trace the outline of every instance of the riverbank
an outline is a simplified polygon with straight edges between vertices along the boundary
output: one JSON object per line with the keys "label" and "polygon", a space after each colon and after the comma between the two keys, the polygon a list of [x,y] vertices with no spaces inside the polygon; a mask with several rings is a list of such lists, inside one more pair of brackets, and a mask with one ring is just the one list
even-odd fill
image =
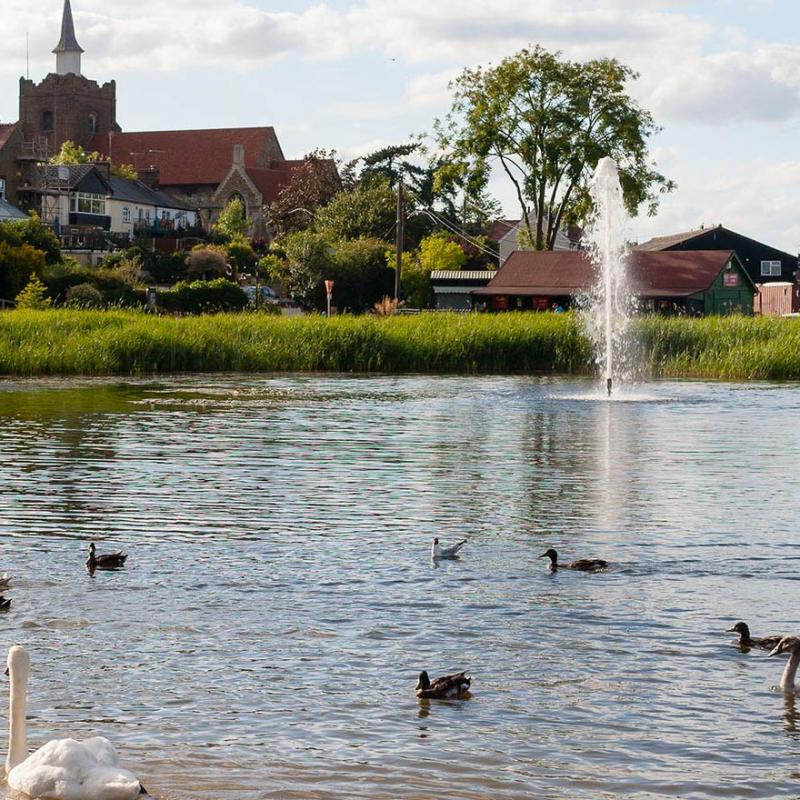
{"label": "riverbank", "polygon": [[[317,371],[405,373],[507,373],[550,372],[579,374],[591,372],[591,351],[577,317],[571,314],[426,314],[388,318],[368,317],[320,317],[286,318],[254,314],[227,314],[185,318],[155,317],[132,311],[59,310],[55,311],[16,311],[0,314],[0,374],[26,376],[49,375],[97,375],[229,371]],[[734,379],[800,379],[800,320],[738,317],[696,319],[651,317],[635,321],[631,335],[650,376],[678,376]]]}

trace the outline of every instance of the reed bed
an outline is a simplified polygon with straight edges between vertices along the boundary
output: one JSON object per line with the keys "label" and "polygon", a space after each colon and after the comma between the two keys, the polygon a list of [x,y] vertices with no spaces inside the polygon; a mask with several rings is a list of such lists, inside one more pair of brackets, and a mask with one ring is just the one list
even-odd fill
{"label": "reed bed", "polygon": [[[182,372],[240,371],[290,371],[474,373],[589,373],[592,369],[591,351],[577,315],[540,313],[472,314],[429,313],[405,317],[318,317],[288,318],[246,313],[177,318],[153,316],[133,311],[54,310],[42,311],[23,310],[0,313],[0,375],[119,375]],[[800,320],[738,317],[696,319],[651,317],[635,321],[632,333],[650,375],[745,379],[800,379]]]}

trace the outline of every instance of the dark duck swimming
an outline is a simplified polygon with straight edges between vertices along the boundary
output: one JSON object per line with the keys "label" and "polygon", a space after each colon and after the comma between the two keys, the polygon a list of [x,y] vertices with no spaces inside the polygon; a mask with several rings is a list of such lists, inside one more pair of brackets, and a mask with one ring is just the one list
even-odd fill
{"label": "dark duck swimming", "polygon": [[580,559],[564,564],[558,563],[558,555],[555,549],[550,548],[544,553],[539,556],[539,558],[550,558],[550,570],[555,571],[561,568],[589,572],[595,572],[605,569],[609,566],[608,562],[602,559]]}
{"label": "dark duck swimming", "polygon": [[440,677],[431,682],[426,670],[419,673],[418,681],[415,688],[417,697],[421,699],[435,699],[458,698],[467,692],[471,685],[471,678],[464,672]]}
{"label": "dark duck swimming", "polygon": [[749,626],[744,622],[740,621],[727,631],[738,633],[740,638],[738,643],[741,648],[758,648],[768,650],[772,650],[778,645],[782,638],[779,634],[765,637],[751,637]]}
{"label": "dark duck swimming", "polygon": [[118,552],[103,554],[97,554],[95,544],[91,542],[88,549],[89,554],[86,563],[87,569],[92,572],[97,569],[105,569],[109,570],[118,569],[124,566],[127,558],[127,554],[123,552]]}

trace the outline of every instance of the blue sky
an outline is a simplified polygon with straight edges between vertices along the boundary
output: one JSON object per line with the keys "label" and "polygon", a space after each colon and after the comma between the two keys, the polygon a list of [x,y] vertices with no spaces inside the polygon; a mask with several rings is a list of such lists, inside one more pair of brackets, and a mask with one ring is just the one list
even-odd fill
{"label": "blue sky", "polygon": [[[679,184],[656,218],[637,218],[631,228],[637,239],[718,222],[793,252],[800,250],[800,8],[798,0],[708,0],[696,2],[653,0],[377,0],[329,0],[313,3],[290,0],[117,0],[72,0],[78,38],[84,49],[84,74],[97,80],[117,79],[119,121],[125,130],[274,125],[287,155],[296,157],[316,147],[334,148],[345,158],[431,130],[433,119],[448,110],[447,81],[465,66],[493,62],[532,42],[563,51],[573,59],[613,55],[642,73],[630,90],[665,129],[652,141],[652,152],[661,169]],[[0,23],[6,45],[0,55],[0,121],[17,117],[17,80],[25,68],[25,32],[30,31],[31,76],[38,79],[53,67],[62,0],[1,0]],[[511,214],[515,212],[512,194],[499,178],[491,186]]]}

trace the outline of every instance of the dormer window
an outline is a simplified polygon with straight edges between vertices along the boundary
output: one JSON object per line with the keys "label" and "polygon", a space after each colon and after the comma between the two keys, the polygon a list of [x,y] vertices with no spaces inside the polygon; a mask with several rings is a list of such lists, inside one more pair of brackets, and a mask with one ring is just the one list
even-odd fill
{"label": "dormer window", "polygon": [[88,120],[88,133],[92,135],[96,134],[97,130],[97,118],[95,114],[90,114]]}
{"label": "dormer window", "polygon": [[49,133],[53,131],[53,113],[50,111],[44,111],[42,114],[42,131],[45,133]]}

